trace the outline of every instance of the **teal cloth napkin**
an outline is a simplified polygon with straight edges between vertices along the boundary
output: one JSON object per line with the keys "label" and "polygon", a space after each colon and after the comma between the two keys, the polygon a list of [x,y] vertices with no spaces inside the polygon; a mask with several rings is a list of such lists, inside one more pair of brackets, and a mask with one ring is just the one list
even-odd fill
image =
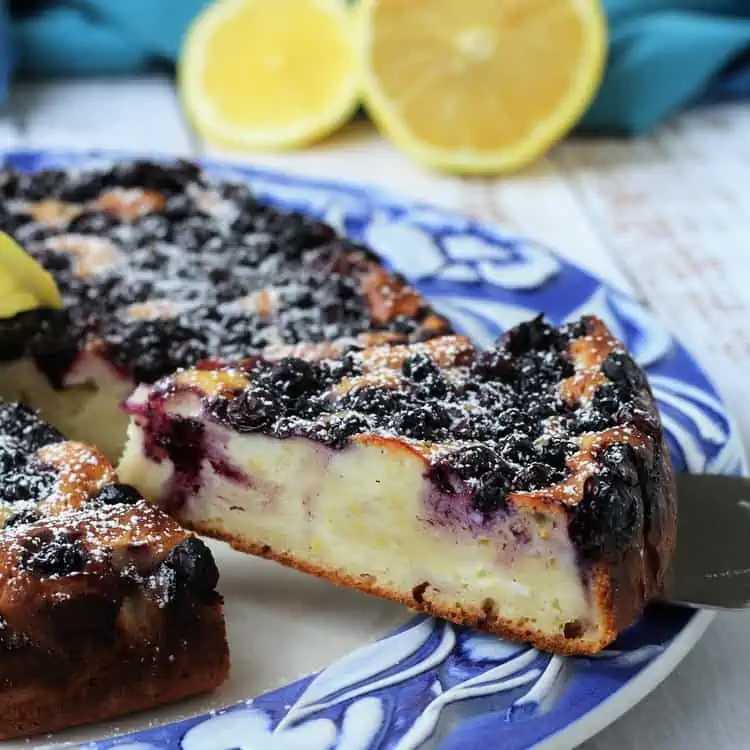
{"label": "teal cloth napkin", "polygon": [[[697,102],[750,96],[750,0],[604,0],[610,26],[610,43],[607,69],[600,91],[578,127],[582,131],[638,133],[648,131],[671,114]],[[0,101],[5,94],[12,72],[45,76],[100,75],[141,72],[176,61],[182,38],[191,20],[210,0],[26,0],[12,2],[10,16],[3,5],[9,0],[0,0]]]}
{"label": "teal cloth napkin", "polygon": [[702,100],[716,100],[720,91],[728,97],[750,96],[750,57],[742,59],[750,49],[750,0],[606,0],[610,39],[608,63],[604,79],[597,96],[578,127],[584,131],[615,131],[629,133],[641,133],[649,130],[673,113]]}

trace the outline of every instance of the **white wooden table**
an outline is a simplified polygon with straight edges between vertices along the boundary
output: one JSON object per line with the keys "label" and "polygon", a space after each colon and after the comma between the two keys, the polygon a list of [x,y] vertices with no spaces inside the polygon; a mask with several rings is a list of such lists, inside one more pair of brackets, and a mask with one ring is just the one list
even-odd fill
{"label": "white wooden table", "polygon": [[[750,404],[746,374],[750,369],[750,103],[689,113],[650,137],[634,140],[571,140],[522,174],[498,180],[460,179],[431,174],[407,161],[364,122],[356,122],[330,141],[302,152],[244,156],[246,160],[299,173],[368,182],[505,225],[551,245],[572,260],[645,300],[702,360],[734,410],[746,442],[750,447]],[[109,148],[197,156],[212,153],[187,129],[169,80],[157,77],[133,80],[25,84],[16,88],[0,112],[0,149],[32,147]],[[750,614],[720,615],[696,649],[655,693],[585,747],[589,750],[706,750],[750,749],[750,656]]]}

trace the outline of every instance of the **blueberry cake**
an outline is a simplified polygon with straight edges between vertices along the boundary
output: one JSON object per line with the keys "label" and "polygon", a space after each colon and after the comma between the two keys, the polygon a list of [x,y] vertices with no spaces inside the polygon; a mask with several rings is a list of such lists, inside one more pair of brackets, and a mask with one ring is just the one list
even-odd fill
{"label": "blueberry cake", "polygon": [[150,383],[182,367],[190,367],[204,360],[230,361],[292,345],[338,341],[361,344],[416,342],[449,332],[449,327],[402,278],[385,271],[371,252],[340,237],[331,227],[293,212],[278,211],[259,203],[244,184],[213,180],[191,163],[160,164],[136,161],[74,173],[52,170],[26,174],[0,168],[0,230],[8,233],[54,275],[65,302],[62,310],[34,310],[0,322],[0,396],[39,408],[44,418],[71,438],[92,442],[114,461],[119,456],[128,422],[117,406],[139,383]]}
{"label": "blueberry cake", "polygon": [[184,525],[245,550],[454,621],[564,654],[590,654],[602,649],[639,616],[645,603],[658,592],[675,543],[675,489],[659,417],[644,374],[598,319],[588,318],[554,329],[540,317],[510,330],[490,349],[479,352],[466,338],[450,335],[401,344],[317,343],[291,345],[226,366],[204,364],[139,387],[125,405],[132,418],[119,474]]}
{"label": "blueberry cake", "polygon": [[[612,641],[658,590],[675,542],[675,492],[661,426],[645,376],[601,322],[591,317],[555,330],[540,318],[513,329],[487,351],[479,352],[398,275],[388,272],[370,251],[345,239],[324,223],[260,203],[245,185],[212,179],[192,164],[138,161],[79,172],[47,171],[29,175],[0,169],[0,224],[54,276],[65,303],[61,309],[37,309],[0,322],[0,397],[29,404],[71,439],[92,443],[113,461],[120,457],[118,488],[79,493],[71,503],[29,488],[30,510],[14,502],[8,540],[41,531],[45,539],[72,538],[71,547],[76,570],[42,576],[40,591],[83,579],[93,603],[112,580],[114,625],[88,640],[71,636],[69,650],[96,648],[100,638],[110,637],[106,658],[87,654],[88,663],[148,681],[132,660],[131,635],[147,643],[205,625],[206,655],[176,659],[170,687],[161,644],[153,658],[155,683],[122,705],[96,674],[66,688],[87,721],[215,685],[227,670],[213,564],[204,547],[139,499],[138,491],[186,527],[230,542],[234,546],[449,619],[562,653],[593,653]],[[33,646],[34,660],[66,654],[63,636],[24,636],[23,620],[1,610],[9,643]],[[89,683],[102,698],[98,713],[76,697]],[[21,557],[11,556],[7,574],[34,582]],[[123,491],[134,503],[114,522],[95,520],[114,512]],[[54,472],[48,456],[30,450],[41,477]],[[56,726],[50,717],[25,720],[31,728]],[[154,543],[149,517],[170,542]],[[41,668],[63,681],[74,672]],[[213,603],[214,623],[197,602]],[[195,614],[172,625],[171,612]],[[78,467],[73,455],[56,466]],[[155,628],[140,630],[141,615]],[[94,554],[100,541],[108,553]]]}
{"label": "blueberry cake", "polygon": [[112,466],[99,451],[83,443],[66,440],[23,405],[0,404],[0,694],[0,739],[46,732],[108,718],[215,688],[228,674],[228,655],[220,596],[215,591],[218,573],[209,549],[160,510],[145,501],[135,488],[118,482]]}

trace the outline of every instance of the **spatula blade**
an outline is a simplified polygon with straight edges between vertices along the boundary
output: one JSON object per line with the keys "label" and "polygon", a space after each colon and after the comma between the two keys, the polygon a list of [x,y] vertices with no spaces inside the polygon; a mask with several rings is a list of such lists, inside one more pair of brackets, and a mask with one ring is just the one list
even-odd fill
{"label": "spatula blade", "polygon": [[750,478],[725,476],[684,474],[677,477],[678,495],[678,518],[677,549],[666,582],[663,597],[666,601],[704,608],[741,609],[750,607]]}

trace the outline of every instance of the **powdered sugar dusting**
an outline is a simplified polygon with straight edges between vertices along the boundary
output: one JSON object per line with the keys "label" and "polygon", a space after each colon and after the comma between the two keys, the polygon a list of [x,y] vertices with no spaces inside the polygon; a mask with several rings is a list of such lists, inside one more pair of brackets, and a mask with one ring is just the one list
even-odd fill
{"label": "powdered sugar dusting", "polygon": [[162,164],[134,162],[73,174],[52,171],[28,176],[3,170],[0,191],[5,210],[0,212],[0,229],[9,232],[54,275],[63,296],[65,310],[36,312],[24,319],[0,323],[0,360],[21,357],[33,337],[32,357],[57,386],[83,349],[93,348],[138,384],[205,360],[231,361],[263,352],[269,347],[359,338],[381,330],[400,341],[418,340],[448,331],[448,326],[415,291],[380,267],[370,252],[338,236],[332,227],[293,212],[280,212],[258,203],[245,185],[211,180],[192,163]]}

